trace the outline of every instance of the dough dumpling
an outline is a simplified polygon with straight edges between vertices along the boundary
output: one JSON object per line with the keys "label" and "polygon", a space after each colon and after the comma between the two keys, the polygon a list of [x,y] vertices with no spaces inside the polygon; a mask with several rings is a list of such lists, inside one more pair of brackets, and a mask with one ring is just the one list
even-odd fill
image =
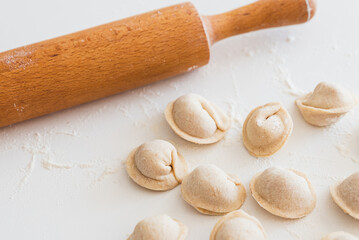
{"label": "dough dumpling", "polygon": [[236,240],[234,239],[243,240],[264,240],[268,239],[267,235],[264,229],[259,221],[254,217],[249,215],[245,212],[241,210],[237,210],[229,213],[221,218],[216,224],[213,229],[210,236],[210,240]]}
{"label": "dough dumpling", "polygon": [[291,117],[285,108],[279,103],[269,103],[267,104],[256,108],[250,112],[245,121],[243,127],[243,143],[251,155],[258,157],[262,157],[269,156],[277,152],[285,143],[292,132],[293,124]]}
{"label": "dough dumpling", "polygon": [[184,240],[187,234],[188,230],[186,226],[182,223],[166,215],[156,216],[147,218],[139,222],[136,226],[133,232],[129,237],[128,240]]}
{"label": "dough dumpling", "polygon": [[304,119],[309,123],[315,126],[327,126],[332,124],[336,122],[356,105],[358,101],[356,96],[342,86],[338,84],[325,82],[320,82],[316,87],[313,92],[306,95],[296,100],[296,103]]}
{"label": "dough dumpling", "polygon": [[335,202],[343,211],[351,216],[356,219],[359,219],[359,171],[353,174],[347,178],[343,181],[331,187],[331,193],[332,197]]}
{"label": "dough dumpling", "polygon": [[226,115],[214,104],[202,97],[198,95],[190,93],[182,96],[173,102],[169,103],[166,108],[165,115],[167,122],[175,133],[182,138],[188,141],[199,144],[210,144],[218,141],[224,137],[226,132],[228,131],[231,125],[231,119]]}
{"label": "dough dumpling", "polygon": [[126,169],[131,179],[141,186],[153,190],[164,191],[172,189],[182,182],[183,177],[187,174],[187,164],[183,158],[172,144],[163,140],[155,140],[143,144],[132,151],[128,157],[126,163]]}
{"label": "dough dumpling", "polygon": [[214,165],[201,165],[195,169],[184,178],[181,187],[182,196],[184,200],[195,208],[201,213],[209,215],[223,215],[227,213],[240,208],[245,201],[246,193],[245,189],[240,181],[234,176],[229,175]]}
{"label": "dough dumpling", "polygon": [[337,231],[339,232],[334,232],[327,235],[320,240],[359,240],[359,238],[356,237],[348,233],[341,231]]}
{"label": "dough dumpling", "polygon": [[285,218],[292,219],[300,218],[306,216],[315,208],[316,202],[316,195],[314,189],[305,174],[295,170],[272,167],[256,175],[250,182],[250,188],[252,195],[259,205],[272,214]]}

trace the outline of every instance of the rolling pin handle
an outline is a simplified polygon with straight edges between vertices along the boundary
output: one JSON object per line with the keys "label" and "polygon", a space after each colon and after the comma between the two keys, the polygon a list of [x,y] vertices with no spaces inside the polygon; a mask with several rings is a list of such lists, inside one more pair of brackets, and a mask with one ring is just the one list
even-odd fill
{"label": "rolling pin handle", "polygon": [[313,18],[316,11],[316,4],[315,0],[259,0],[257,2],[225,13],[211,16],[202,16],[211,45],[221,40],[235,35],[249,32],[262,29],[297,24],[306,22]]}

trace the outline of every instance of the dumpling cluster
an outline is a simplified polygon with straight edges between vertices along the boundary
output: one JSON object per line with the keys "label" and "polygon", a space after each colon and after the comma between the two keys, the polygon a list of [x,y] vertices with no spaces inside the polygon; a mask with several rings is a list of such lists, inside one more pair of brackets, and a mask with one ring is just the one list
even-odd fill
{"label": "dumpling cluster", "polygon": [[172,189],[182,182],[183,177],[187,174],[187,163],[172,144],[163,140],[155,140],[143,144],[131,152],[126,161],[126,169],[131,179],[141,186],[153,190],[163,191]]}
{"label": "dumpling cluster", "polygon": [[[246,191],[240,180],[236,176],[228,174],[214,165],[201,165],[188,174],[187,163],[172,144],[163,140],[155,140],[143,144],[132,151],[126,160],[126,169],[132,180],[141,186],[152,190],[163,191],[169,190],[181,184],[181,192],[183,199],[201,213],[209,215],[225,215],[215,225],[210,236],[210,240],[227,240],[231,239],[252,240],[264,240],[268,239],[267,235],[260,222],[240,209],[246,198]],[[296,219],[304,217],[311,213],[315,207],[317,199],[315,190],[305,174],[296,170],[271,167],[253,177],[250,183],[250,189],[253,197],[261,207],[274,215],[289,219]],[[199,144],[209,144],[217,142],[224,137],[231,125],[231,119],[214,104],[197,94],[186,94],[168,104],[165,113],[166,120],[174,132],[179,136],[188,141]],[[292,133],[293,123],[291,116],[281,103],[269,103],[251,110],[244,123],[243,128],[243,143],[251,155],[258,157],[270,156],[280,150]],[[326,126],[335,122],[357,104],[358,100],[354,95],[344,88],[336,84],[323,82],[318,84],[313,92],[295,101],[306,121],[317,126]],[[165,215],[143,219],[137,225],[128,240],[163,240],[184,240],[187,234],[187,227],[180,222]],[[332,198],[340,208],[354,218],[359,219],[359,171],[331,188]],[[322,238],[322,240],[357,240],[358,238],[346,232],[333,232]]]}
{"label": "dumpling cluster", "polygon": [[304,119],[309,123],[315,126],[327,126],[332,124],[336,122],[349,111],[358,103],[357,97],[348,90],[338,84],[325,82],[320,82],[316,87],[313,92],[306,95],[296,100],[296,103]]}
{"label": "dumpling cluster", "polygon": [[305,174],[295,170],[271,167],[256,175],[250,182],[250,188],[252,195],[259,205],[269,212],[273,214],[284,218],[293,219],[301,218],[309,214],[315,208],[316,202],[316,195],[313,187],[307,178]]}
{"label": "dumpling cluster", "polygon": [[175,133],[182,138],[188,141],[199,144],[209,144],[217,142],[225,136],[231,125],[231,119],[225,114],[214,104],[199,95],[193,94],[187,94],[180,97],[176,100],[168,104],[165,113],[166,120]]}
{"label": "dumpling cluster", "polygon": [[292,132],[293,124],[291,117],[285,108],[279,103],[270,103],[256,108],[250,112],[245,121],[243,127],[243,143],[251,155],[258,157],[270,156],[279,150],[285,143]]}
{"label": "dumpling cluster", "polygon": [[188,230],[186,226],[182,223],[166,215],[156,216],[147,218],[139,222],[135,227],[133,233],[129,236],[128,240],[184,240],[187,234]]}
{"label": "dumpling cluster", "polygon": [[351,216],[356,219],[359,219],[359,171],[353,174],[347,178],[343,181],[331,187],[331,193],[332,197],[335,202],[343,211]]}
{"label": "dumpling cluster", "polygon": [[240,208],[244,202],[246,197],[246,192],[244,187],[237,177],[229,175],[214,165],[201,165],[195,169],[184,178],[181,187],[182,196],[184,200],[200,212],[204,214],[213,215],[222,215]]}
{"label": "dumpling cluster", "polygon": [[241,210],[237,210],[230,213],[224,216],[217,222],[212,231],[210,236],[210,240],[228,240],[232,239],[249,240],[264,240],[268,239],[267,235],[263,227],[259,221],[254,217],[249,215],[245,212]]}

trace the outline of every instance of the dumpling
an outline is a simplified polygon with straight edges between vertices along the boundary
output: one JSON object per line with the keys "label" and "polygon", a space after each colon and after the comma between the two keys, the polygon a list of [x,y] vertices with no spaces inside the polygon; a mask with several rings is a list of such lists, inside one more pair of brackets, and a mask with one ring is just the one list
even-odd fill
{"label": "dumpling", "polygon": [[341,231],[337,231],[339,232],[334,232],[327,235],[320,240],[359,240],[358,238],[348,233]]}
{"label": "dumpling", "polygon": [[343,181],[331,187],[331,194],[334,201],[343,211],[351,216],[356,219],[359,219],[359,171],[353,174],[347,178]]}
{"label": "dumpling", "polygon": [[268,239],[267,235],[264,229],[259,221],[254,217],[249,215],[245,212],[241,210],[237,210],[229,213],[221,218],[216,224],[213,229],[210,236],[210,240],[230,240],[234,239],[247,240],[263,240]]}
{"label": "dumpling", "polygon": [[285,143],[292,132],[293,126],[292,119],[286,109],[279,103],[269,103],[267,104],[256,108],[250,112],[245,121],[243,127],[243,143],[251,155],[258,157],[262,157],[269,156],[277,152]]}
{"label": "dumpling", "polygon": [[292,219],[300,218],[306,216],[315,208],[316,202],[316,195],[313,187],[307,178],[305,174],[295,170],[272,167],[256,175],[250,182],[250,188],[252,195],[259,205],[272,214],[285,218]]}
{"label": "dumpling", "polygon": [[182,223],[166,215],[156,216],[147,218],[139,222],[136,226],[133,232],[129,237],[128,240],[184,240],[187,234],[188,230],[186,226]]}
{"label": "dumpling", "polygon": [[166,108],[165,115],[167,122],[175,133],[182,138],[188,141],[199,144],[209,144],[217,142],[225,136],[231,125],[231,119],[225,114],[214,104],[202,97],[198,95],[190,93],[182,96],[173,102],[169,103]]}
{"label": "dumpling", "polygon": [[129,155],[126,162],[126,170],[132,180],[141,186],[153,190],[164,191],[172,189],[182,182],[183,177],[187,174],[187,163],[172,144],[163,140],[154,140],[141,145],[132,151]]}
{"label": "dumpling", "polygon": [[245,189],[241,182],[234,176],[229,175],[214,165],[201,165],[195,169],[184,178],[181,187],[182,196],[184,200],[200,212],[209,215],[223,215],[227,213],[240,208],[245,201],[246,193]]}
{"label": "dumpling", "polygon": [[325,82],[320,82],[316,87],[313,92],[306,95],[296,100],[296,103],[304,119],[309,123],[315,126],[327,126],[332,124],[336,122],[356,105],[358,101],[356,96],[346,89],[338,84]]}

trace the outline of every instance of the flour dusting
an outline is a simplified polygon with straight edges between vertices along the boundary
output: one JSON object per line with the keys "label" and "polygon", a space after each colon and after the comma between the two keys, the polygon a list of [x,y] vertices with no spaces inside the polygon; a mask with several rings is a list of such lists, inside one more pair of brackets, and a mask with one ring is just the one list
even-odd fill
{"label": "flour dusting", "polygon": [[357,146],[357,139],[359,139],[358,132],[358,128],[356,124],[358,120],[356,115],[352,112],[349,112],[338,122],[328,127],[323,129],[324,135],[329,137],[339,154],[345,158],[350,160],[354,163],[359,163],[359,152]]}
{"label": "flour dusting", "polygon": [[110,167],[106,168],[102,173],[97,179],[96,181],[99,182],[103,181],[107,176],[119,173],[119,172],[122,168],[122,166],[116,168]]}
{"label": "flour dusting", "polygon": [[286,89],[285,92],[286,92],[293,96],[298,97],[302,96],[306,93],[304,91],[298,88],[294,85],[292,81],[290,72],[282,66],[278,66],[277,69],[278,75],[278,79],[283,85]]}
{"label": "flour dusting", "polygon": [[22,69],[26,69],[27,66],[33,64],[32,55],[33,54],[32,50],[31,50],[26,47],[22,47],[11,52],[1,58],[0,57],[0,62],[7,66],[9,70]]}
{"label": "flour dusting", "polygon": [[35,155],[32,155],[30,162],[29,162],[24,171],[24,175],[20,181],[17,187],[13,193],[10,197],[10,199],[13,199],[15,196],[16,195],[22,191],[24,187],[25,186],[27,185],[30,178],[35,168],[35,162],[36,164]]}
{"label": "flour dusting", "polygon": [[48,160],[44,160],[43,162],[42,160],[42,167],[43,167],[48,170],[55,169],[70,169],[74,167],[74,165],[70,163],[66,164],[62,164],[53,162]]}
{"label": "flour dusting", "polygon": [[295,41],[297,39],[293,36],[288,36],[286,39],[286,41],[290,43]]}

